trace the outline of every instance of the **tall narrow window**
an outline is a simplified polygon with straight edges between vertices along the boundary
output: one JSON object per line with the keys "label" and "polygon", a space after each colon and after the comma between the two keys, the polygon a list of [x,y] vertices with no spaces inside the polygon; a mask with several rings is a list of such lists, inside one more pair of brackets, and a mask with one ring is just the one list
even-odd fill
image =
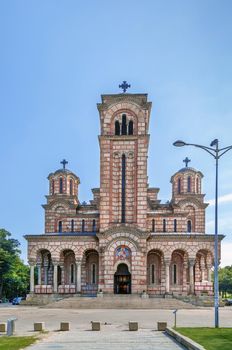
{"label": "tall narrow window", "polygon": [[74,264],[71,264],[70,267],[70,283],[73,284],[74,284]]}
{"label": "tall narrow window", "polygon": [[59,182],[59,193],[62,194],[63,192],[63,179],[64,178],[60,177]]}
{"label": "tall narrow window", "polygon": [[177,221],[178,220],[174,219],[174,232],[177,232]]}
{"label": "tall narrow window", "polygon": [[82,223],[82,232],[85,232],[85,220],[83,218]]}
{"label": "tall narrow window", "polygon": [[151,283],[154,284],[155,282],[155,266],[153,263],[151,266]]}
{"label": "tall narrow window", "polygon": [[93,232],[96,232],[96,221],[97,220],[93,219],[92,228]]}
{"label": "tall narrow window", "polygon": [[52,181],[51,190],[53,196],[54,194],[55,187],[54,182],[54,178]]}
{"label": "tall narrow window", "polygon": [[152,232],[155,232],[155,219],[152,219]]}
{"label": "tall narrow window", "polygon": [[73,195],[73,181],[74,180],[70,179],[70,195]]}
{"label": "tall narrow window", "polygon": [[166,219],[163,219],[163,232],[166,232]]}
{"label": "tall narrow window", "polygon": [[178,194],[182,193],[181,192],[181,178],[178,178]]}
{"label": "tall narrow window", "polygon": [[123,114],[122,117],[122,135],[127,135],[127,125],[126,114]]}
{"label": "tall narrow window", "polygon": [[62,221],[59,221],[58,224],[58,232],[61,233],[62,233]]}
{"label": "tall narrow window", "polygon": [[96,284],[96,264],[94,263],[93,262],[92,267],[91,271],[92,269],[91,274],[91,282],[92,284]]}
{"label": "tall narrow window", "polygon": [[191,178],[192,177],[188,176],[187,181],[187,192],[191,192]]}
{"label": "tall narrow window", "polygon": [[118,135],[119,137],[120,133],[120,125],[119,121],[115,121],[115,135]]}
{"label": "tall narrow window", "polygon": [[187,223],[187,231],[189,234],[192,230],[192,225],[191,220],[188,220]]}
{"label": "tall narrow window", "polygon": [[129,122],[128,129],[128,133],[129,135],[133,135],[133,122],[131,119]]}
{"label": "tall narrow window", "polygon": [[175,264],[173,264],[173,284],[177,284],[177,265]]}
{"label": "tall narrow window", "polygon": [[122,156],[122,183],[121,200],[121,222],[124,223],[125,223],[125,204],[126,186],[126,158],[124,153]]}
{"label": "tall narrow window", "polygon": [[71,223],[71,232],[74,232],[74,220],[72,218]]}
{"label": "tall narrow window", "polygon": [[197,176],[196,181],[196,193],[197,193],[201,192],[199,190],[199,179]]}

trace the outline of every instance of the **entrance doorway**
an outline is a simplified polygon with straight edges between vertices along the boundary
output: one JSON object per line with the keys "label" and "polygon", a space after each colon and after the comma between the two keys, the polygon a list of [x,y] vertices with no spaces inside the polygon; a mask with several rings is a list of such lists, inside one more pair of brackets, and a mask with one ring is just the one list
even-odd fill
{"label": "entrance doorway", "polygon": [[128,266],[124,263],[122,263],[118,265],[117,270],[114,276],[114,293],[117,294],[131,294],[131,274],[128,269]]}

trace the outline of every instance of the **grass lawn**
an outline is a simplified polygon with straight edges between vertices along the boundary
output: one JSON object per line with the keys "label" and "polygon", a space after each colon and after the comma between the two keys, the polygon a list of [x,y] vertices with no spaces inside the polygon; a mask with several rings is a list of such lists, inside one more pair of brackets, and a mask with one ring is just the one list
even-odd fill
{"label": "grass lawn", "polygon": [[35,336],[13,337],[15,336],[10,337],[2,336],[0,338],[0,350],[18,350],[30,345],[34,343],[37,339]]}
{"label": "grass lawn", "polygon": [[188,337],[205,347],[206,350],[231,350],[232,348],[232,328],[217,328],[219,329],[211,328],[187,328],[177,327],[176,330],[183,335]]}

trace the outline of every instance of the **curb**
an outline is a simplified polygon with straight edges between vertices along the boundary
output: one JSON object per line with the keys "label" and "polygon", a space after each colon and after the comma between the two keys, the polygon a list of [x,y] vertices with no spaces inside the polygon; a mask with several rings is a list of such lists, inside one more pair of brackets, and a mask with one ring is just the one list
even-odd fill
{"label": "curb", "polygon": [[197,343],[189,338],[185,336],[184,336],[178,332],[171,328],[167,327],[166,329],[166,333],[170,336],[174,338],[177,342],[184,346],[189,350],[206,350],[203,346]]}

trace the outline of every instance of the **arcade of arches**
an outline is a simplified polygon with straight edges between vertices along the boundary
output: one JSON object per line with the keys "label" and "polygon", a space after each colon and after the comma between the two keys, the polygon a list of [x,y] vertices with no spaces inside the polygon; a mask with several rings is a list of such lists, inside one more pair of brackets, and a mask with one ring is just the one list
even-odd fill
{"label": "arcade of arches", "polygon": [[163,295],[168,293],[177,294],[199,294],[203,292],[211,295],[213,292],[213,286],[211,281],[211,277],[213,262],[213,256],[211,251],[206,249],[200,249],[196,251],[195,256],[182,249],[175,249],[167,251],[164,247],[151,249],[145,254],[131,250],[132,244],[120,241],[121,242],[114,242],[112,248],[99,253],[98,249],[86,249],[81,256],[72,249],[65,249],[60,251],[58,258],[53,256],[54,254],[47,249],[41,249],[37,251],[34,261],[30,261],[31,271],[31,292],[38,294],[73,294],[77,293],[87,295],[96,295],[99,290],[108,293],[123,294],[138,293],[145,291],[149,294]]}

